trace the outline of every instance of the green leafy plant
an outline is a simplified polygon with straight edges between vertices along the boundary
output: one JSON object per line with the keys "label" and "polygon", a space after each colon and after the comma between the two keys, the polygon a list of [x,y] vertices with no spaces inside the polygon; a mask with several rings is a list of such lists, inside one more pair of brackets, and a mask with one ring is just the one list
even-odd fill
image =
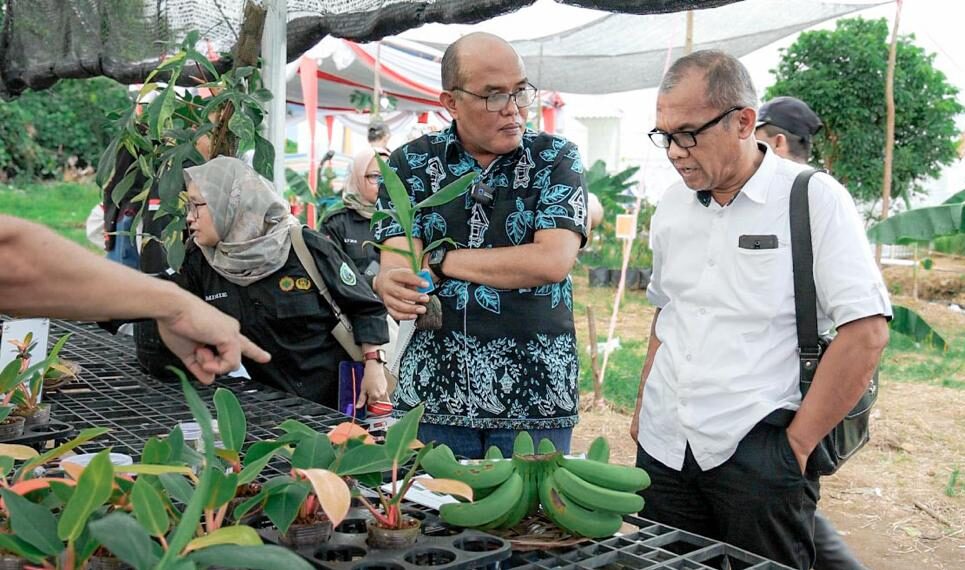
{"label": "green leafy plant", "polygon": [[[216,472],[224,465],[217,459],[212,418],[208,409],[180,371],[174,371],[180,378],[187,403],[201,430],[204,449],[200,475],[194,488],[186,491],[187,503],[176,524],[167,534],[163,541],[152,541],[152,536],[164,537],[164,503],[144,486],[140,488],[144,493],[132,493],[132,502],[135,516],[122,512],[114,512],[90,524],[90,534],[120,559],[138,570],[165,569],[215,565],[244,568],[293,568],[307,570],[311,567],[306,561],[287,549],[271,545],[264,545],[255,529],[242,525],[234,525],[205,532],[201,517],[211,504],[213,495],[222,495],[226,480]],[[239,432],[236,425],[229,428],[229,439],[237,437]]]}
{"label": "green leafy plant", "polygon": [[420,210],[443,205],[465,194],[470,188],[478,173],[471,172],[442,188],[421,202],[413,204],[400,177],[381,157],[376,157],[393,209],[376,211],[371,220],[372,227],[388,218],[400,225],[407,241],[408,249],[402,249],[370,242],[366,242],[384,251],[389,251],[402,256],[408,260],[413,273],[420,273],[425,255],[444,244],[456,245],[452,238],[441,238],[423,246],[422,255],[417,257],[413,234],[416,215]]}
{"label": "green leafy plant", "polygon": [[[190,32],[182,43],[178,52],[163,61],[147,78],[130,110],[118,119],[120,134],[112,140],[100,158],[97,169],[97,182],[102,188],[112,179],[120,181],[113,188],[110,198],[117,204],[130,192],[134,193],[133,202],[141,205],[133,224],[136,228],[147,208],[147,198],[152,185],[157,184],[160,202],[155,218],[170,218],[160,236],[144,236],[160,241],[166,250],[169,265],[178,270],[184,258],[183,233],[186,227],[183,193],[183,167],[202,163],[205,159],[197,147],[208,141],[211,156],[238,155],[249,150],[254,150],[253,168],[271,181],[275,151],[270,142],[257,132],[265,115],[264,104],[272,98],[271,92],[262,87],[259,69],[250,66],[238,67],[222,74],[194,47],[199,37],[198,32]],[[200,85],[213,93],[208,97],[196,96],[174,86],[190,66],[202,71],[208,81]],[[121,150],[136,158],[124,172],[116,172],[117,157]],[[142,180],[140,187],[133,187],[137,180]],[[138,106],[143,106],[143,112],[137,113]]]}
{"label": "green leafy plant", "polygon": [[0,374],[0,393],[3,397],[0,406],[0,421],[4,420],[14,410],[25,415],[35,413],[39,406],[44,379],[53,371],[72,375],[72,371],[64,366],[59,359],[59,353],[71,335],[65,335],[57,341],[45,360],[30,367],[31,351],[37,346],[31,332],[22,341],[13,340],[7,341],[17,349],[17,355]]}

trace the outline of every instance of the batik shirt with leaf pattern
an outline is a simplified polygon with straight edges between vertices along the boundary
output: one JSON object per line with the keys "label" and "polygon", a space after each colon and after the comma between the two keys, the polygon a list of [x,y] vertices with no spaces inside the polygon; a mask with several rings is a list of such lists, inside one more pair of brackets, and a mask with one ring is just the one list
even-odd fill
{"label": "batik shirt with leaf pattern", "polygon": [[[578,420],[578,356],[574,330],[572,282],[569,276],[562,281],[525,289],[502,289],[450,278],[437,285],[444,317],[441,330],[416,331],[403,357],[393,403],[399,415],[423,402],[427,403],[423,422],[476,428],[545,429],[572,427]],[[454,121],[449,129],[421,137],[394,151],[389,161],[406,186],[412,203],[417,203],[472,170],[494,191],[494,203],[488,207],[473,200],[470,193],[442,206],[418,212],[413,234],[425,244],[449,236],[462,248],[509,247],[532,243],[536,232],[546,229],[568,229],[586,239],[587,197],[582,161],[577,146],[561,137],[527,130],[517,150],[498,157],[484,170],[459,142]],[[374,231],[378,241],[404,234],[399,224],[385,219]],[[384,185],[377,204],[380,209],[392,208]]]}

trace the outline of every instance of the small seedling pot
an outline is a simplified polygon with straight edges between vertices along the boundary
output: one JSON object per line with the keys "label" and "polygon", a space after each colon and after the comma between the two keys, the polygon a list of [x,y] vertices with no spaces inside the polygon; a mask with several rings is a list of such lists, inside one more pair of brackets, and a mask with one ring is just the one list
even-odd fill
{"label": "small seedling pot", "polygon": [[403,516],[402,521],[402,528],[394,529],[389,529],[381,527],[376,521],[372,520],[367,521],[367,542],[370,547],[380,549],[402,549],[410,547],[414,544],[420,535],[421,521],[411,517]]}
{"label": "small seedling pot", "polygon": [[282,543],[291,546],[298,547],[322,544],[328,541],[331,537],[333,527],[330,520],[326,519],[318,522],[306,524],[294,523],[290,526],[287,532],[283,534],[279,533],[279,538]]}
{"label": "small seedling pot", "polygon": [[0,570],[21,570],[25,567],[26,561],[18,556],[11,554],[2,554],[0,557]]}
{"label": "small seedling pot", "polygon": [[133,570],[133,568],[119,559],[113,556],[101,556],[95,555],[89,559],[87,567],[88,570]]}
{"label": "small seedling pot", "polygon": [[24,416],[10,415],[2,422],[0,422],[0,441],[9,441],[20,437],[24,434],[25,420]]}
{"label": "small seedling pot", "polygon": [[23,416],[24,420],[24,429],[39,426],[47,426],[50,422],[52,404],[48,403],[41,403],[34,409],[29,411],[20,409],[14,411],[13,415]]}
{"label": "small seedling pot", "polygon": [[426,312],[418,316],[415,323],[415,328],[419,330],[439,330],[442,326],[442,310],[441,303],[437,296],[431,295],[426,306]]}

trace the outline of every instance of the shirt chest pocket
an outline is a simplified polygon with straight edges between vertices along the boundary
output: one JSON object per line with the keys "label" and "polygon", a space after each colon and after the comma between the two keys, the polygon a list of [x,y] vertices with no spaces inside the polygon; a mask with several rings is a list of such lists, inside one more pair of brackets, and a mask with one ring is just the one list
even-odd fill
{"label": "shirt chest pocket", "polygon": [[791,278],[791,254],[788,244],[784,243],[773,249],[757,249],[737,248],[735,254],[735,287],[742,311],[749,316],[770,319],[774,317],[782,302]]}
{"label": "shirt chest pocket", "polygon": [[331,327],[326,328],[328,310],[323,310],[319,302],[319,295],[314,291],[277,293],[262,306],[270,328],[275,334],[285,338],[287,343],[299,342],[326,334]]}

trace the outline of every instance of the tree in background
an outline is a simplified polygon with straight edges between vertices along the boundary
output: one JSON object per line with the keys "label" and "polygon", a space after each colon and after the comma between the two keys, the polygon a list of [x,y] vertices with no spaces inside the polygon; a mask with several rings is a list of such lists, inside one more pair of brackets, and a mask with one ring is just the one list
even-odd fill
{"label": "tree in background", "polygon": [[[774,73],[776,81],[766,92],[767,99],[783,95],[794,96],[806,102],[819,115],[825,126],[814,138],[814,158],[848,189],[857,201],[872,207],[880,198],[883,173],[886,110],[884,98],[889,32],[886,20],[855,19],[838,20],[836,30],[805,32],[785,51]],[[956,148],[959,134],[954,119],[964,109],[956,98],[958,90],[947,82],[945,75],[933,66],[934,55],[913,44],[914,36],[904,36],[898,40],[895,85],[896,118],[892,197],[903,199],[907,207],[911,194],[922,191],[921,181],[938,176],[942,166],[950,163],[957,157]]]}

